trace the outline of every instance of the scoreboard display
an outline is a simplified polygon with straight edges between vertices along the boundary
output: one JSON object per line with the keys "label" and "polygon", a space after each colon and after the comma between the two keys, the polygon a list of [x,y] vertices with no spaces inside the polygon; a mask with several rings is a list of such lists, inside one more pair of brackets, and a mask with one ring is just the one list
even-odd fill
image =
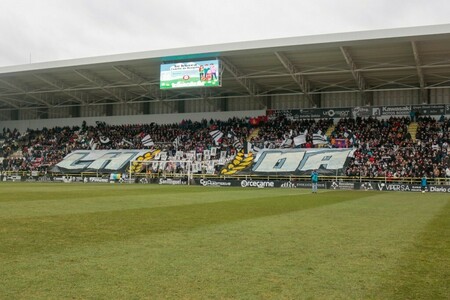
{"label": "scoreboard display", "polygon": [[168,64],[162,64],[160,70],[160,88],[163,89],[184,88],[205,87],[216,87],[221,86],[219,67],[220,60],[203,60],[205,61],[184,62],[180,62]]}

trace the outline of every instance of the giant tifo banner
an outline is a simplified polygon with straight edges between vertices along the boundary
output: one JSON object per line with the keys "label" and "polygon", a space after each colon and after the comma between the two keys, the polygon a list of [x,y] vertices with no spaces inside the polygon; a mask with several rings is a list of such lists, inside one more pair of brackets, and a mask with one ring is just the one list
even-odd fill
{"label": "giant tifo banner", "polygon": [[76,150],[65,157],[62,161],[58,163],[53,171],[63,173],[73,173],[92,172],[107,173],[126,172],[130,166],[130,162],[136,160],[147,160],[152,158],[152,152],[149,150]]}
{"label": "giant tifo banner", "polygon": [[321,175],[342,175],[350,159],[353,157],[354,149],[335,149],[322,148],[318,149],[262,149],[254,158],[252,154],[238,154],[233,161],[222,169],[221,175],[232,175],[237,174],[242,175],[246,174],[261,175],[298,175],[309,174],[312,170],[317,169]]}
{"label": "giant tifo banner", "polygon": [[424,115],[437,116],[450,114],[450,105],[439,104],[441,105],[411,105],[389,106],[365,106],[345,108],[341,108],[325,109],[321,108],[281,110],[267,110],[267,116],[272,119],[282,115],[292,119],[304,119],[327,118],[374,117],[405,116],[409,117],[412,111],[422,116]]}
{"label": "giant tifo banner", "polygon": [[[341,174],[347,165],[348,161],[353,155],[354,149],[332,149],[325,148],[321,149],[266,149],[259,151],[255,157],[252,153],[246,154],[242,151],[238,153],[231,162],[225,165],[221,172],[224,175],[244,174],[267,175],[275,174],[280,175],[301,174],[309,173],[313,169],[319,170],[319,173],[324,175],[328,174],[332,175]],[[159,150],[78,150],[69,154],[50,171],[66,174],[70,174],[87,172],[106,173],[138,173],[142,171],[143,165],[134,161],[148,161],[153,160],[152,164],[166,164],[171,163],[163,158]],[[192,163],[192,171],[197,172],[193,167],[197,164]]]}

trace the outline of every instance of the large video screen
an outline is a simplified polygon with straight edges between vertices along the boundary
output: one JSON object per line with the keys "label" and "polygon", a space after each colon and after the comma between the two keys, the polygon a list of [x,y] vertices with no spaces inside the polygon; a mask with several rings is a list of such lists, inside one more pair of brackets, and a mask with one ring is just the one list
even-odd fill
{"label": "large video screen", "polygon": [[160,81],[160,88],[163,89],[182,88],[199,87],[213,87],[220,86],[221,81],[219,77],[219,60],[204,60],[206,61],[185,62],[181,62],[169,64],[161,64]]}

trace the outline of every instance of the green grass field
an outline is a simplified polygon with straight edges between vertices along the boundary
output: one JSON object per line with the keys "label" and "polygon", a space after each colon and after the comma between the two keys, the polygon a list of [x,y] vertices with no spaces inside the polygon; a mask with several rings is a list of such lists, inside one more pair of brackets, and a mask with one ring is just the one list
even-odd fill
{"label": "green grass field", "polygon": [[152,185],[0,183],[0,299],[225,299],[450,299],[450,198],[448,194],[350,191],[321,191],[317,195],[301,189],[260,189],[185,187]]}

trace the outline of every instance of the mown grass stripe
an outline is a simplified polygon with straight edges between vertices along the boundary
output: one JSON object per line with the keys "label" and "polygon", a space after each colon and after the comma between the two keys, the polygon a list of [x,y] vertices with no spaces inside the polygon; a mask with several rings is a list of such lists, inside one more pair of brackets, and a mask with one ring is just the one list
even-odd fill
{"label": "mown grass stripe", "polygon": [[[424,194],[384,192],[329,191],[314,195],[308,190],[181,187],[97,185],[89,188],[93,197],[81,199],[65,199],[66,193],[55,195],[59,201],[35,201],[35,204],[48,206],[48,212],[61,212],[61,205],[67,204],[68,215],[17,217],[33,202],[17,201],[15,216],[0,222],[0,233],[6,223],[8,231],[0,236],[0,299],[62,299],[66,298],[83,299],[117,298],[122,299],[159,299],[163,298],[210,299],[268,299],[367,299],[392,298],[403,299],[426,295],[428,299],[439,298],[447,293],[446,285],[430,285],[432,292],[421,294],[402,292],[402,283],[395,280],[400,260],[412,272],[405,278],[404,287],[422,281],[413,276],[431,277],[424,272],[419,272],[404,258],[409,249],[434,247],[433,238],[446,240],[442,247],[436,248],[427,270],[443,270],[449,237],[446,232],[429,236],[430,240],[423,244],[417,233],[440,229],[433,227],[449,225],[431,222],[449,201],[448,195],[428,193]],[[75,212],[78,204],[80,210],[86,205],[93,209],[109,209],[105,212]],[[113,189],[118,194],[109,198],[99,197],[104,189]],[[61,185],[56,188],[83,188],[88,185]],[[145,205],[146,200],[150,206],[143,209],[132,206],[138,203]],[[142,190],[130,197],[128,191],[136,188]],[[16,185],[18,195],[22,192],[21,185]],[[4,242],[12,249],[5,249]],[[27,241],[12,241],[20,238]],[[18,231],[13,227],[19,223]],[[444,277],[449,273],[440,272]]]}
{"label": "mown grass stripe", "polygon": [[418,234],[413,245],[405,250],[392,273],[388,273],[379,292],[380,298],[391,299],[450,299],[450,202],[448,202],[437,216],[429,222],[423,231]]}
{"label": "mown grass stripe", "polygon": [[[260,194],[251,189],[244,190],[235,188],[226,188],[226,191],[215,188],[191,187],[185,187],[181,192],[178,188],[173,189],[168,186],[162,187],[153,185],[146,188],[147,189],[132,190],[133,194],[129,192],[129,186],[123,186],[112,195],[105,196],[104,190],[109,190],[109,186],[101,185],[97,189],[89,191],[89,196],[77,198],[77,194],[65,193],[63,197],[57,195],[61,194],[52,195],[48,200],[39,200],[33,199],[16,201],[0,202],[0,218],[14,218],[77,214],[95,212],[145,208],[173,206],[188,204],[215,202],[227,200],[244,199],[252,199],[260,197]],[[289,195],[288,190],[281,193],[273,190],[264,193],[268,195]],[[296,190],[291,193],[297,195],[310,193],[310,190]],[[23,192],[18,190],[17,195]],[[189,193],[183,191],[188,189]]]}
{"label": "mown grass stripe", "polygon": [[[336,192],[332,198],[326,194],[300,195],[269,197],[254,199],[236,200],[166,207],[159,207],[143,209],[136,209],[45,217],[35,217],[11,219],[0,219],[0,255],[16,255],[20,253],[58,251],[72,246],[96,243],[113,240],[125,240],[140,235],[149,235],[163,232],[188,230],[192,228],[217,224],[227,223],[241,220],[288,213],[361,198],[370,196],[371,193],[363,192],[356,192],[351,194]],[[220,191],[210,191],[212,196]]]}
{"label": "mown grass stripe", "polygon": [[[411,244],[415,237],[447,202],[445,195],[439,195],[411,198],[411,194],[401,193],[376,193],[367,197],[314,208],[281,214],[192,228],[187,230],[166,232],[138,236],[124,240],[112,240],[97,244],[76,245],[57,252],[39,252],[5,259],[0,275],[4,280],[4,288],[0,287],[0,294],[5,298],[85,298],[97,299],[110,298],[157,299],[166,298],[211,299],[303,299],[361,299],[380,298],[377,289],[381,278],[397,262],[399,254]],[[284,191],[286,198],[299,191],[294,190]],[[268,191],[254,189],[254,193],[264,196]],[[349,196],[354,192],[335,192],[327,195],[332,197],[338,193],[345,193]]]}
{"label": "mown grass stripe", "polygon": [[48,183],[44,184],[34,183],[23,184],[19,183],[0,183],[0,191],[1,193],[0,202],[6,202],[37,201],[41,200],[50,201],[57,201],[62,199],[72,199],[76,200],[94,198],[92,197],[109,199],[118,195],[123,196],[127,195],[131,197],[145,194],[158,195],[163,195],[173,193],[179,193],[181,190],[184,194],[197,193],[207,193],[209,190],[199,187],[188,188],[180,186],[139,185],[117,184],[70,184]]}

